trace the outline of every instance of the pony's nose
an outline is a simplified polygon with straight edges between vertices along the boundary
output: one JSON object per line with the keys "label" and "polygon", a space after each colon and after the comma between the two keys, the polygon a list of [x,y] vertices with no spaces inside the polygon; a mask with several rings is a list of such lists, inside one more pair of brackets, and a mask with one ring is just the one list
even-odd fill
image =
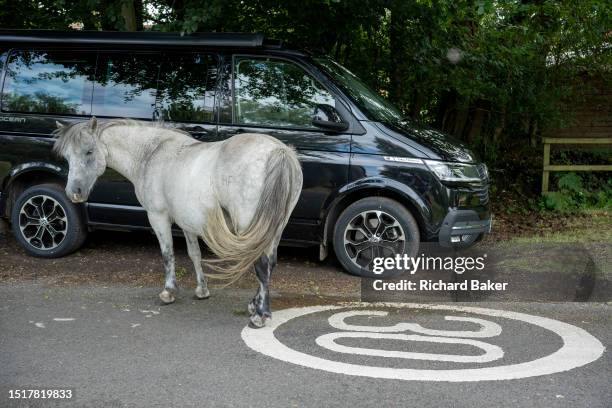
{"label": "pony's nose", "polygon": [[80,196],[82,193],[82,189],[79,187],[78,186],[75,190],[75,193]]}

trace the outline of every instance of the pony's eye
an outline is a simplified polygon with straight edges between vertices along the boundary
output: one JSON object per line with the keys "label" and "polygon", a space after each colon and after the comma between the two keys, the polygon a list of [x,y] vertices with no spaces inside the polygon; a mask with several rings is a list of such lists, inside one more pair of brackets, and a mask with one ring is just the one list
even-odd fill
{"label": "pony's eye", "polygon": [[87,154],[88,156],[93,154],[93,150],[90,150],[86,152],[86,156]]}

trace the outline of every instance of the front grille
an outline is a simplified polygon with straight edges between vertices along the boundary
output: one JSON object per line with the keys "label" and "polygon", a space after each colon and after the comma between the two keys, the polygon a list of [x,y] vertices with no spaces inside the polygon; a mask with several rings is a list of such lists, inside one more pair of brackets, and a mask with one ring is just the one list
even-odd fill
{"label": "front grille", "polygon": [[489,176],[487,166],[483,163],[476,165],[479,176],[481,180],[481,185],[473,193],[478,196],[480,204],[484,205],[488,204],[489,200]]}
{"label": "front grille", "polygon": [[[472,182],[459,187],[459,186],[454,191],[454,205],[461,208],[467,208],[477,206],[485,206],[489,204],[489,187],[490,183],[487,166],[482,163],[473,165],[471,170]],[[478,175],[478,178],[474,172],[475,167]]]}
{"label": "front grille", "polygon": [[476,191],[475,190],[475,194],[479,197],[480,205],[484,205],[488,204],[489,200],[489,195],[488,184],[483,187],[483,188]]}
{"label": "front grille", "polygon": [[487,184],[489,183],[489,177],[488,170],[486,164],[482,163],[476,166],[479,176],[484,183]]}

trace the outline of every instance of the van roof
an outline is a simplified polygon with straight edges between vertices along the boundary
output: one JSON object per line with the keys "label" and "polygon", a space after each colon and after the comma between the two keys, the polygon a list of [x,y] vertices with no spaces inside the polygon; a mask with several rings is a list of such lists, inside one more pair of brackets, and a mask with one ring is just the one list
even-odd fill
{"label": "van roof", "polygon": [[75,31],[35,30],[14,29],[16,30],[0,30],[0,43],[57,44],[104,45],[135,45],[158,46],[199,46],[222,47],[257,48],[269,47],[274,48],[281,48],[280,41],[266,39],[262,33],[195,33],[182,35],[174,32],[123,32],[101,31]]}

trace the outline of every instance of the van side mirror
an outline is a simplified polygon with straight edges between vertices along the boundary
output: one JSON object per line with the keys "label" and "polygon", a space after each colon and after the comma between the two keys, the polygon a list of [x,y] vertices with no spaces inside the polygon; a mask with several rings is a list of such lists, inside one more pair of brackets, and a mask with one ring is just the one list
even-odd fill
{"label": "van side mirror", "polygon": [[325,104],[316,104],[312,122],[314,126],[331,131],[339,132],[348,129],[349,125],[348,123],[344,121],[338,112],[333,106]]}

